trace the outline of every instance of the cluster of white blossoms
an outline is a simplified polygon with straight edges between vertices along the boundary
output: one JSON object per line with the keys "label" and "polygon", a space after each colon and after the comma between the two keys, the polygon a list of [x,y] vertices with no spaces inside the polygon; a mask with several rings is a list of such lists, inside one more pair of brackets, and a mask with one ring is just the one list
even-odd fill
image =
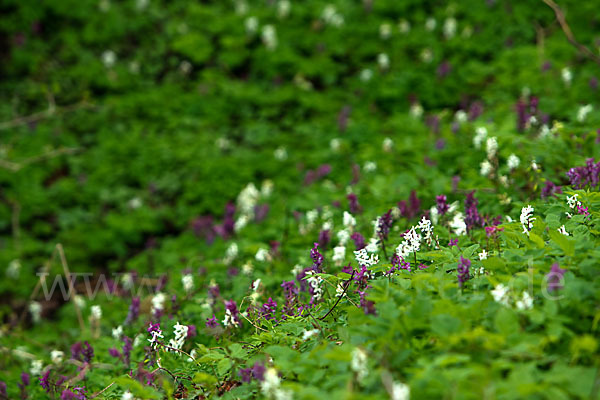
{"label": "cluster of white blossoms", "polygon": [[[513,301],[511,297],[511,292],[510,288],[502,284],[498,284],[491,292],[492,296],[496,302],[501,304],[505,306],[510,306]],[[520,297],[519,296],[515,302],[515,305],[518,310],[525,310],[533,308],[533,299],[527,291],[523,291]]]}
{"label": "cluster of white blossoms", "polygon": [[432,31],[436,29],[437,23],[436,19],[432,17],[428,17],[425,22],[425,29],[429,31]]}
{"label": "cluster of white blossoms", "polygon": [[182,283],[184,290],[187,294],[191,293],[195,286],[194,284],[194,280],[192,274],[186,274],[182,276]]}
{"label": "cluster of white blossoms", "polygon": [[[566,196],[567,204],[571,209],[575,209],[583,205],[578,199],[578,194],[574,194],[573,196]],[[566,212],[566,216],[571,219],[572,215],[573,214]]]}
{"label": "cluster of white blossoms", "polygon": [[[433,224],[435,225],[438,223],[439,219],[439,211],[438,213],[437,205],[433,205],[430,209],[430,218]],[[451,215],[458,211],[459,203],[460,202],[456,201],[448,205],[449,206],[446,215],[450,216]]]}
{"label": "cluster of white blossoms", "polygon": [[392,28],[391,24],[387,23],[381,23],[379,29],[379,34],[381,38],[385,40],[390,38],[392,33]]}
{"label": "cluster of white blossoms", "polygon": [[433,240],[433,228],[431,220],[427,219],[424,215],[418,225],[418,229],[421,230],[422,234],[423,234],[423,238],[428,245],[431,245]]}
{"label": "cluster of white blossoms", "polygon": [[306,275],[309,277],[306,280],[309,285],[312,289],[312,298],[314,302],[318,301],[322,298],[323,292],[323,288],[322,290],[321,284],[324,280],[319,276],[315,275],[315,271],[307,271]]}
{"label": "cluster of white blossoms", "polygon": [[[159,337],[160,339],[164,339],[164,336],[160,328],[161,327],[156,327],[155,329],[150,332],[151,336],[151,338],[146,340],[148,340],[151,347],[151,348],[156,349],[159,345],[158,341]],[[152,326],[152,324],[149,325]]]}
{"label": "cluster of white blossoms", "polygon": [[271,261],[272,258],[270,253],[268,249],[263,248],[259,248],[255,256],[255,259],[260,262],[267,262]]}
{"label": "cluster of white blossoms", "polygon": [[115,328],[112,329],[112,335],[114,339],[119,340],[120,340],[123,335],[123,329],[121,325],[120,325]]}
{"label": "cluster of white blossoms", "polygon": [[593,106],[590,104],[586,104],[588,105],[582,106],[578,109],[577,118],[578,122],[584,122],[587,117],[587,115],[593,111]]}
{"label": "cluster of white blossoms", "polygon": [[378,65],[381,70],[385,70],[389,69],[390,64],[390,60],[388,55],[385,53],[379,53],[377,57],[377,61]]}
{"label": "cluster of white blossoms", "polygon": [[318,335],[319,331],[318,329],[313,329],[311,330],[304,330],[302,333],[302,340],[305,341],[317,335]]}
{"label": "cluster of white blossoms", "polygon": [[326,24],[334,26],[339,27],[344,24],[344,19],[342,15],[338,13],[336,8],[334,5],[328,4],[324,9],[321,15],[321,17]]}
{"label": "cluster of white blossoms", "polygon": [[409,111],[410,116],[416,119],[418,119],[422,116],[424,111],[423,108],[420,103],[416,102],[412,103],[410,108]]}
{"label": "cluster of white blossoms", "polygon": [[449,17],[444,21],[443,30],[444,37],[447,39],[450,39],[454,37],[456,32],[457,26],[457,22],[455,18],[451,17]]}
{"label": "cluster of white blossoms", "polygon": [[169,340],[169,346],[180,351],[183,346],[187,337],[188,331],[188,326],[179,324],[178,321],[174,327],[174,338]]}
{"label": "cluster of white blossoms", "polygon": [[64,352],[59,350],[52,350],[50,354],[50,356],[52,363],[57,364],[58,364],[62,363],[64,356]]}
{"label": "cluster of white blossoms", "polygon": [[254,209],[260,197],[260,193],[256,187],[253,183],[249,183],[238,195],[236,202],[238,210],[240,214],[234,225],[234,229],[236,232],[245,227],[250,220],[254,217]]}
{"label": "cluster of white blossoms", "polygon": [[372,266],[377,264],[379,261],[379,257],[375,254],[371,254],[369,255],[365,247],[363,249],[356,251],[354,251],[356,261],[360,266],[364,266],[368,268]]}
{"label": "cluster of white blossoms", "polygon": [[276,160],[280,161],[284,161],[288,158],[288,154],[286,148],[282,146],[281,146],[274,150],[274,156]]}
{"label": "cluster of white blossoms", "polygon": [[239,253],[239,249],[237,243],[233,242],[229,246],[226,251],[225,256],[223,261],[225,264],[229,264],[233,262],[237,257]]}
{"label": "cluster of white blossoms", "polygon": [[102,310],[100,306],[98,305],[92,305],[90,309],[91,313],[90,318],[91,319],[95,321],[99,321],[101,319],[102,315]]}
{"label": "cluster of white blossoms", "polygon": [[367,361],[367,355],[365,351],[359,348],[355,348],[352,353],[351,366],[352,371],[356,372],[357,379],[360,383],[368,374]]}
{"label": "cluster of white blossoms", "polygon": [[282,19],[286,18],[289,14],[291,9],[291,4],[289,0],[280,0],[277,4],[277,12],[278,18]]}
{"label": "cluster of white blossoms", "polygon": [[277,36],[275,27],[270,24],[266,24],[268,25],[263,26],[261,33],[261,38],[265,46],[269,50],[275,50],[278,44]]}
{"label": "cluster of white blossoms", "polygon": [[571,70],[567,67],[566,67],[561,70],[561,77],[566,86],[570,86],[570,85],[572,81],[572,74]]}
{"label": "cluster of white blossoms", "polygon": [[336,266],[340,266],[343,262],[345,260],[346,248],[346,247],[342,245],[337,245],[339,246],[334,247],[333,251],[334,253],[332,257],[332,262],[333,260]]}
{"label": "cluster of white blossoms", "polygon": [[473,139],[473,143],[476,149],[480,149],[482,144],[484,140],[486,140],[488,132],[486,127],[481,126],[481,127],[476,128],[476,134]]}
{"label": "cluster of white blossoms", "polygon": [[507,165],[511,171],[517,168],[520,164],[520,159],[514,154],[512,154],[508,157],[507,161]]}
{"label": "cluster of white blossoms", "polygon": [[9,264],[7,269],[6,270],[6,274],[9,278],[16,279],[17,279],[20,273],[21,268],[21,264],[19,260],[17,259],[13,259]]}
{"label": "cluster of white blossoms", "polygon": [[565,236],[569,236],[569,234],[566,230],[564,223],[560,228],[557,229],[558,232]]}
{"label": "cluster of white blossoms", "polygon": [[115,64],[117,59],[116,54],[113,50],[107,50],[103,52],[101,56],[102,62],[106,68],[112,68]]}
{"label": "cluster of white blossoms", "polygon": [[406,34],[406,33],[410,32],[411,28],[410,22],[405,19],[403,19],[399,21],[398,26],[400,33]]}
{"label": "cluster of white blossoms", "polygon": [[523,228],[523,233],[529,235],[529,231],[533,228],[533,221],[534,223],[535,219],[537,218],[533,217],[534,208],[529,205],[527,206],[522,208],[520,217],[520,221]]}
{"label": "cluster of white blossoms", "polygon": [[152,314],[156,314],[158,312],[162,311],[164,308],[164,304],[166,300],[166,296],[164,293],[160,292],[156,294],[152,298],[151,302],[152,306],[151,311]]}
{"label": "cluster of white blossoms", "polygon": [[261,383],[261,390],[264,396],[270,399],[279,400],[292,400],[292,392],[285,390],[281,388],[281,381],[278,374],[277,370],[273,368],[268,368],[264,375],[264,379]]}
{"label": "cluster of white blossoms", "polygon": [[224,318],[222,321],[224,327],[232,326],[237,327],[239,326],[239,322],[235,319],[233,315],[229,309],[226,309]]}
{"label": "cluster of white blossoms", "polygon": [[384,152],[391,152],[393,148],[394,143],[392,139],[388,137],[387,137],[383,140],[382,144],[382,148]]}
{"label": "cluster of white blossoms", "polygon": [[29,305],[28,309],[32,317],[33,322],[35,323],[39,323],[41,319],[41,315],[42,307],[40,303],[36,301],[32,301]]}
{"label": "cluster of white blossoms", "polygon": [[393,384],[390,392],[390,396],[391,400],[409,400],[410,398],[410,387],[407,385],[403,383],[399,382],[394,382]]}
{"label": "cluster of white blossoms", "polygon": [[420,251],[420,246],[421,238],[419,234],[418,235],[414,226],[409,229],[409,231],[403,234],[404,241],[400,243],[396,249],[396,254],[404,259],[411,253]]}
{"label": "cluster of white blossoms", "polygon": [[479,256],[480,261],[486,260],[488,258],[488,254],[484,248],[482,251],[483,252],[478,253],[478,258]]}
{"label": "cluster of white blossoms", "polygon": [[41,375],[43,368],[43,364],[42,360],[33,360],[31,363],[30,370],[30,374],[34,376],[38,376]]}

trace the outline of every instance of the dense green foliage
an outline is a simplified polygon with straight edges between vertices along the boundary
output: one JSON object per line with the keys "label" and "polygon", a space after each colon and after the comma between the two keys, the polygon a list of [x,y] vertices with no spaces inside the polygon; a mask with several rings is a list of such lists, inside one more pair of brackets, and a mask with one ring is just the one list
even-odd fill
{"label": "dense green foliage", "polygon": [[[7,398],[58,398],[72,387],[85,386],[88,397],[120,399],[127,390],[140,399],[185,398],[403,398],[408,385],[413,399],[540,399],[597,398],[600,390],[598,334],[600,319],[600,195],[596,184],[573,188],[566,172],[600,156],[597,65],[568,42],[551,9],[541,1],[465,0],[451,4],[421,0],[312,1],[28,1],[4,0],[0,22],[0,168],[0,265],[5,265],[1,282],[0,380],[7,383]],[[82,280],[77,283],[78,300],[66,302],[57,293],[49,301],[36,287],[39,273],[48,273],[48,285],[64,274],[60,243],[71,271],[115,280],[116,290],[88,298]],[[598,2],[559,1],[577,40],[598,54]],[[375,235],[373,222],[390,210],[391,232],[374,253],[380,258],[364,275],[349,238],[340,258],[341,231],[362,233],[367,242]],[[433,221],[434,242],[405,257],[411,268],[390,272],[392,255],[408,230],[425,216]],[[176,323],[196,326],[197,335],[186,339],[182,350],[196,358],[148,347],[148,323],[159,323],[168,346]],[[325,262],[311,280],[323,291],[319,299],[298,272],[315,264],[310,255],[316,241]],[[132,298],[124,278],[142,287],[140,316],[124,325]],[[70,358],[72,344],[87,341],[95,350],[91,362]],[[233,300],[241,312],[239,325],[224,326],[226,301]],[[270,378],[244,381],[244,368],[264,365]],[[474,209],[479,220],[465,233],[455,223]],[[445,216],[436,215],[436,195],[457,206]],[[130,365],[123,361],[123,336],[133,340]],[[166,296],[161,316],[156,316],[156,284]],[[520,223],[523,207],[533,206],[532,225]],[[287,298],[282,283],[291,281],[300,292]],[[272,319],[262,306],[272,299],[278,304]],[[38,382],[47,370],[51,386],[48,394]],[[21,390],[22,372],[32,373],[31,383]],[[471,263],[459,282],[461,257]],[[341,299],[335,293],[339,284],[350,283]],[[559,265],[560,285],[548,288]],[[100,305],[103,316],[93,319],[92,307]],[[414,213],[402,207],[412,194]],[[356,194],[361,209],[353,209],[350,194]],[[65,353],[62,362],[50,354],[54,349]],[[42,371],[31,371],[36,360],[42,360]],[[214,314],[218,327],[204,325]],[[39,321],[31,304],[42,307]],[[83,329],[75,307],[80,302]],[[357,222],[346,223],[348,210]],[[236,220],[235,233],[226,224]],[[563,191],[544,192],[559,185]]]}

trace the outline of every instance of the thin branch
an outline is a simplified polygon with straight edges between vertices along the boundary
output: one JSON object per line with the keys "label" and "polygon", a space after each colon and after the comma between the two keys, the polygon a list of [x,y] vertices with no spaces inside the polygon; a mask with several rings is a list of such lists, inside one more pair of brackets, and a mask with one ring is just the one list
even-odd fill
{"label": "thin branch", "polygon": [[344,296],[345,296],[346,292],[350,285],[352,280],[355,273],[355,270],[353,270],[351,277],[347,280],[342,294],[339,296],[337,300],[333,306],[323,317],[319,318],[319,320],[324,320],[335,308]]}
{"label": "thin branch", "polygon": [[95,398],[97,397],[108,389],[116,383],[114,382],[110,383],[110,384],[100,391],[92,395],[91,398]]}
{"label": "thin branch", "polygon": [[7,169],[13,172],[16,172],[28,165],[41,161],[63,155],[73,154],[81,150],[81,148],[71,148],[61,147],[63,148],[54,149],[36,156],[31,157],[17,163],[12,161],[0,159],[0,167]]}
{"label": "thin branch", "polygon": [[588,48],[576,40],[569,26],[566,21],[565,15],[561,8],[552,0],[541,0],[550,7],[551,7],[555,14],[557,20],[561,27],[569,42],[580,51],[593,60],[600,65],[600,57],[593,52]]}
{"label": "thin branch", "polygon": [[27,116],[14,118],[13,120],[2,122],[0,124],[0,130],[4,130],[13,128],[22,125],[33,123],[38,121],[44,119],[80,109],[93,107],[93,105],[85,101],[84,101],[57,109],[53,102],[49,102],[48,108],[46,110],[31,114]]}
{"label": "thin branch", "polygon": [[70,271],[67,263],[62,244],[58,243],[56,246],[63,268],[64,272],[66,276],[69,287],[70,299],[74,305],[82,334],[85,329],[85,327],[82,316],[79,306],[75,300],[75,294],[74,296],[75,291],[71,277]]}

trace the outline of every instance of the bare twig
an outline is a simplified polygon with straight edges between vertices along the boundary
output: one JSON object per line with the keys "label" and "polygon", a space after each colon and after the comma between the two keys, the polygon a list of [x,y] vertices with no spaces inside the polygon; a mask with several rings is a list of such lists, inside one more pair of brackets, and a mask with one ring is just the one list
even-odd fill
{"label": "bare twig", "polygon": [[92,395],[91,398],[95,398],[97,397],[108,389],[116,383],[114,382],[110,383],[110,384],[100,391]]}
{"label": "bare twig", "polygon": [[70,298],[75,308],[77,316],[81,331],[82,333],[85,329],[85,327],[82,316],[79,306],[75,300],[75,294],[74,296],[75,291],[71,277],[70,271],[67,263],[62,244],[58,243],[56,246],[57,251],[58,251],[61,262],[69,287]]}
{"label": "bare twig", "polygon": [[93,105],[85,101],[66,106],[58,109],[52,101],[49,101],[48,107],[46,110],[31,114],[27,116],[17,117],[12,120],[3,122],[0,123],[0,130],[4,130],[13,128],[22,125],[33,123],[43,119],[62,114],[80,109],[93,107]]}
{"label": "bare twig", "polygon": [[600,64],[600,57],[593,52],[588,48],[576,40],[569,26],[566,21],[565,15],[561,8],[552,0],[541,0],[550,7],[551,7],[555,14],[557,20],[561,27],[569,42],[581,52],[596,62],[596,63]]}
{"label": "bare twig", "polygon": [[80,148],[67,148],[63,147],[57,149],[51,150],[42,154],[28,158],[20,162],[16,162],[0,159],[0,166],[11,171],[16,172],[28,165],[41,161],[63,155],[73,154],[81,150]]}
{"label": "bare twig", "polygon": [[354,269],[351,276],[345,283],[343,293],[339,296],[337,300],[333,306],[323,317],[319,318],[320,320],[324,320],[335,308],[344,296],[346,292],[350,285],[355,273]]}

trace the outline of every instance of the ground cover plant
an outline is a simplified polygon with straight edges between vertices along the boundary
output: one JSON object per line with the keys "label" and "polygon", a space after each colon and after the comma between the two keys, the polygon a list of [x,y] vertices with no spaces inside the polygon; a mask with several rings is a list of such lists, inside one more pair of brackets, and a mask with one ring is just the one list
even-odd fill
{"label": "ground cover plant", "polygon": [[0,125],[0,317],[0,399],[312,399],[325,397],[347,399],[597,399],[600,388],[598,335],[600,320],[600,116],[597,112],[600,42],[597,2],[554,1],[465,0],[458,2],[376,0],[352,1],[202,1],[114,0],[33,2],[6,0],[1,4]]}

